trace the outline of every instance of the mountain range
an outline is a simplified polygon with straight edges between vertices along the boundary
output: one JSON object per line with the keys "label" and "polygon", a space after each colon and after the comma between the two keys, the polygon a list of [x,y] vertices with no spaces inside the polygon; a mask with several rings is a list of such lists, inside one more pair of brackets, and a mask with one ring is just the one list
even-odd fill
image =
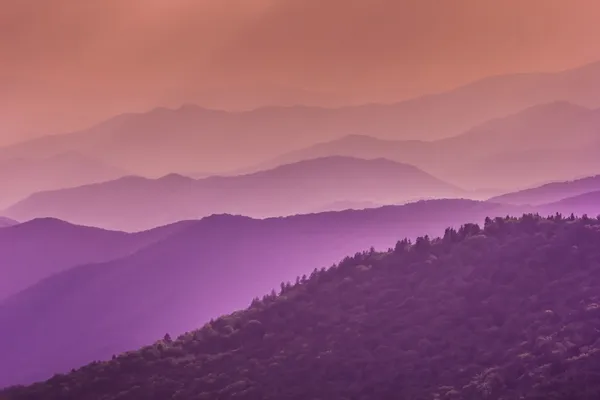
{"label": "mountain range", "polygon": [[186,219],[195,219],[214,214],[226,213],[258,217],[279,216],[311,212],[339,201],[368,202],[379,204],[393,204],[429,198],[452,198],[468,195],[463,190],[442,181],[412,166],[383,159],[366,160],[348,157],[333,156],[294,163],[269,170],[241,176],[213,177],[196,180],[176,174],[171,174],[158,179],[127,177],[108,182],[55,191],[37,193],[7,209],[5,215],[22,221],[38,217],[53,217],[79,224],[130,231],[147,229]]}
{"label": "mountain range", "polygon": [[[539,104],[557,101],[566,101],[583,106],[595,108],[600,107],[600,62],[557,73],[514,74],[487,78],[447,92],[426,96],[389,105],[373,104],[332,109],[299,106],[289,107],[267,107],[245,112],[229,112],[205,109],[192,105],[185,105],[177,109],[159,108],[146,113],[120,115],[87,129],[61,135],[50,135],[0,149],[0,159],[20,158],[44,158],[72,151],[104,162],[137,175],[157,177],[170,173],[192,173],[196,171],[212,171],[221,173],[257,164],[284,153],[310,146],[319,141],[332,140],[348,135],[368,135],[379,139],[398,140],[414,139],[435,140],[461,134],[476,126]],[[476,146],[475,151],[482,151],[490,147],[483,143]],[[402,159],[401,162],[411,163],[411,159]],[[561,131],[561,137],[567,136],[567,132]]]}
{"label": "mountain range", "polygon": [[300,106],[267,107],[241,112],[210,110],[194,105],[117,116],[85,130],[36,138],[0,149],[0,388],[52,378],[48,382],[0,391],[0,399],[189,399],[371,398],[462,399],[579,398],[583,390],[600,394],[600,387],[585,380],[600,374],[599,278],[600,194],[600,62],[558,73],[514,74],[487,78],[449,91],[397,103],[330,108]]}
{"label": "mountain range", "polygon": [[258,170],[281,164],[333,155],[366,158],[381,157],[392,160],[412,164],[445,180],[470,189],[492,187],[499,189],[529,186],[552,179],[571,179],[582,175],[600,172],[600,160],[595,155],[600,146],[600,110],[582,107],[563,101],[558,101],[534,106],[513,114],[478,125],[459,135],[435,141],[403,140],[384,140],[364,135],[351,135],[291,152],[250,168]]}
{"label": "mountain range", "polygon": [[[22,248],[31,248],[47,239],[70,245],[83,265],[65,269],[0,302],[0,381],[1,386],[48,378],[53,373],[68,370],[94,360],[110,358],[114,354],[137,348],[167,333],[178,334],[190,330],[212,318],[247,305],[252,299],[317,268],[328,267],[343,257],[373,246],[380,249],[392,247],[398,238],[441,234],[447,226],[456,226],[465,221],[479,222],[489,215],[505,215],[515,208],[490,203],[462,200],[430,200],[405,205],[355,211],[345,211],[258,220],[240,216],[217,215],[194,221],[157,240],[155,234],[163,235],[161,231],[155,231],[151,242],[136,235],[116,234],[44,219],[30,222],[20,229],[35,229],[39,236],[27,245],[24,237]],[[66,256],[57,251],[47,251],[35,257],[22,251],[12,258],[13,271],[26,267],[30,274],[47,275],[49,264]],[[22,235],[17,227],[3,229],[9,237],[2,240],[7,243]],[[102,239],[113,253],[100,252]],[[119,238],[125,242],[119,247],[109,242]],[[75,263],[72,257],[65,265]],[[72,233],[60,234],[60,230]]]}

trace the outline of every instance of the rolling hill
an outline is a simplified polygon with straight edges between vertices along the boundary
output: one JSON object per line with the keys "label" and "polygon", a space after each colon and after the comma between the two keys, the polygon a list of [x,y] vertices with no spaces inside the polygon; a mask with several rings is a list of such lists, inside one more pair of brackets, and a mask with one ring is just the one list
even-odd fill
{"label": "rolling hill", "polygon": [[128,231],[146,229],[186,219],[195,219],[214,214],[225,213],[259,217],[280,216],[310,212],[338,201],[369,202],[380,204],[393,204],[428,198],[462,196],[464,192],[412,166],[383,159],[366,160],[346,157],[329,157],[304,161],[248,175],[229,177],[214,177],[197,180],[173,174],[155,180],[137,177],[128,177],[105,183],[84,186],[70,189],[37,193],[6,210],[5,215],[22,220],[38,217],[54,217],[74,223]]}
{"label": "rolling hill", "polygon": [[[145,113],[120,115],[90,128],[68,134],[47,136],[1,149],[0,159],[20,157],[31,158],[43,158],[71,151],[103,161],[137,175],[156,177],[175,172],[185,174],[195,171],[225,172],[257,164],[281,154],[306,147],[324,140],[331,140],[347,135],[370,135],[381,139],[396,140],[418,139],[435,140],[460,134],[479,124],[540,104],[559,100],[594,108],[600,107],[600,62],[557,73],[535,74],[514,74],[487,78],[440,94],[426,96],[389,105],[371,104],[333,109],[300,106],[288,107],[267,107],[244,112],[229,112],[204,109],[193,105],[185,105],[178,109],[159,108]],[[411,163],[407,158],[399,161]]]}
{"label": "rolling hill", "polygon": [[499,218],[486,221],[484,228],[469,223],[456,230],[448,228],[441,239],[419,238],[412,244],[402,241],[385,253],[365,252],[347,258],[329,270],[316,271],[275,293],[254,300],[248,309],[218,318],[175,339],[168,335],[157,335],[146,347],[98,362],[34,385],[5,390],[4,394],[9,400],[50,399],[158,400],[167,398],[188,399],[412,399],[591,399],[600,397],[600,325],[599,220],[543,219],[525,214],[521,219]]}
{"label": "rolling hill", "polygon": [[327,267],[344,256],[373,246],[383,249],[393,246],[397,238],[427,233],[434,235],[442,233],[445,227],[457,225],[465,221],[481,221],[488,215],[503,215],[511,211],[505,207],[490,203],[461,200],[432,200],[403,205],[356,211],[347,211],[258,220],[239,216],[218,215],[205,218],[133,254],[106,262],[83,265],[60,272],[0,303],[0,378],[0,386],[48,378],[55,372],[66,371],[96,359],[106,359],[117,353],[137,348],[167,333],[176,334],[193,329],[212,318],[246,306],[251,299],[316,268]]}
{"label": "rolling hill", "polygon": [[113,167],[102,162],[73,152],[69,152],[39,159],[13,158],[0,162],[0,182],[2,182],[2,190],[0,194],[0,209],[5,208],[18,201],[23,199],[32,194],[39,191],[60,189],[116,179],[127,174],[124,170]]}
{"label": "rolling hill", "polygon": [[56,219],[46,218],[33,220],[20,224],[0,229],[0,303],[7,298],[51,275],[77,265],[102,262],[123,257],[164,238],[184,228],[188,222],[180,223],[134,234],[73,225]]}
{"label": "rolling hill", "polygon": [[576,196],[587,193],[600,190],[600,175],[596,175],[571,181],[549,183],[541,186],[515,192],[508,193],[488,199],[493,202],[508,204],[521,204],[538,205],[548,203],[556,202],[566,198]]}

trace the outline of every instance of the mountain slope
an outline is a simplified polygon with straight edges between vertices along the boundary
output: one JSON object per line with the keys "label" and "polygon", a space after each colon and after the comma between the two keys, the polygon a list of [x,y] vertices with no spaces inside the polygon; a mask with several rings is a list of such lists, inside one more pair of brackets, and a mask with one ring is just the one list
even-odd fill
{"label": "mountain slope", "polygon": [[536,205],[555,202],[566,198],[575,196],[589,192],[600,190],[600,175],[597,175],[571,181],[550,183],[537,187],[493,197],[488,200],[493,202],[509,204],[525,204]]}
{"label": "mountain slope", "polygon": [[136,352],[124,353],[111,361],[95,363],[37,385],[5,391],[10,400],[42,398],[63,399],[233,399],[453,399],[583,399],[600,397],[600,337],[599,300],[600,220],[546,220],[526,215],[520,219],[499,218],[488,221],[483,229],[470,223],[457,230],[448,229],[442,239],[419,238],[413,246],[401,241],[388,253],[366,252],[347,259],[328,271],[317,271],[290,287],[283,287],[281,293],[255,300],[249,309],[220,318],[173,341],[168,337]]}
{"label": "mountain slope", "polygon": [[[441,233],[446,226],[456,225],[464,221],[481,221],[488,215],[503,215],[510,211],[495,204],[462,200],[434,200],[375,209],[317,214],[260,220],[226,215],[208,217],[171,236],[132,255],[108,262],[77,267],[53,276],[8,299],[0,305],[0,373],[0,386],[46,378],[56,371],[65,371],[96,359],[105,359],[116,353],[136,348],[168,332],[175,334],[189,330],[221,314],[246,306],[253,297],[269,291],[284,281],[293,280],[297,275],[308,274],[314,269],[328,266],[345,255],[373,246],[384,249],[393,245],[398,237]],[[28,361],[33,358],[37,359],[35,365]]]}
{"label": "mountain slope", "polygon": [[60,220],[46,218],[34,220],[6,228],[0,229],[0,290],[0,303],[8,297],[53,274],[77,265],[108,261],[128,255],[148,245],[165,238],[185,227],[187,223],[175,224],[150,231],[131,234],[88,227],[72,225]]}
{"label": "mountain slope", "polygon": [[13,157],[46,157],[70,151],[76,151],[143,176],[160,176],[171,172],[188,173],[195,171],[221,171],[236,170],[324,140],[331,140],[349,134],[363,135],[367,134],[384,139],[411,139],[434,140],[459,134],[478,124],[542,103],[561,100],[590,107],[600,107],[600,62],[564,72],[541,74],[519,74],[491,77],[444,93],[422,97],[389,105],[373,104],[333,109],[297,106],[293,107],[268,107],[245,112],[229,112],[210,110],[188,105],[174,110],[159,108],[146,113],[120,115],[91,128],[69,134],[44,137],[9,147],[0,151],[0,158]]}
{"label": "mountain slope", "polygon": [[14,220],[4,217],[0,217],[0,228],[2,228],[12,226],[18,224],[18,222]]}
{"label": "mountain slope", "polygon": [[381,159],[367,160],[344,157],[329,157],[299,162],[248,175],[231,177],[214,177],[198,180],[172,174],[156,180],[133,177],[129,177],[110,182],[57,191],[37,193],[5,211],[5,215],[22,220],[40,216],[50,216],[76,223],[120,230],[135,230],[146,229],[180,220],[197,218],[220,213],[240,214],[255,217],[279,216],[309,212],[338,201],[367,202],[382,204],[392,204],[433,197],[458,197],[464,192],[412,166]]}
{"label": "mountain slope", "polygon": [[71,152],[40,159],[14,158],[0,162],[0,182],[2,182],[2,190],[0,194],[0,208],[4,208],[38,191],[58,189],[111,180],[126,175],[124,171],[99,161]]}

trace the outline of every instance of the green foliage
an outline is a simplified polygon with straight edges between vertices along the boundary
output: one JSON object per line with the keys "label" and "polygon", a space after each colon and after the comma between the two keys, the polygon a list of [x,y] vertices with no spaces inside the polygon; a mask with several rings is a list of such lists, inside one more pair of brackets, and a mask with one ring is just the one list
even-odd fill
{"label": "green foliage", "polygon": [[588,218],[582,219],[526,215],[521,218],[488,218],[482,228],[471,223],[456,230],[448,228],[442,238],[421,237],[412,244],[405,239],[385,254],[371,251],[356,254],[327,270],[314,270],[309,276],[298,279],[295,284],[283,283],[280,292],[254,299],[249,309],[216,319],[196,331],[187,333],[172,341],[169,336],[151,346],[91,365],[32,386],[11,388],[2,394],[9,399],[75,399],[79,400],[174,399],[518,399],[600,399],[600,220]]}

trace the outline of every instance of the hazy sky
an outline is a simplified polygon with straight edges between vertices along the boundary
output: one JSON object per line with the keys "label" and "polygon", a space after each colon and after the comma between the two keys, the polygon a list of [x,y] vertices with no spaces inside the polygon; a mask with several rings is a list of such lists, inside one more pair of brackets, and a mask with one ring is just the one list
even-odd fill
{"label": "hazy sky", "polygon": [[244,108],[267,104],[303,103],[332,105],[373,101],[392,101],[446,89],[487,75],[511,72],[548,71],[564,69],[600,59],[600,2],[595,0],[0,0],[0,144],[33,134],[49,133],[82,127],[113,114],[187,102],[222,108]]}

